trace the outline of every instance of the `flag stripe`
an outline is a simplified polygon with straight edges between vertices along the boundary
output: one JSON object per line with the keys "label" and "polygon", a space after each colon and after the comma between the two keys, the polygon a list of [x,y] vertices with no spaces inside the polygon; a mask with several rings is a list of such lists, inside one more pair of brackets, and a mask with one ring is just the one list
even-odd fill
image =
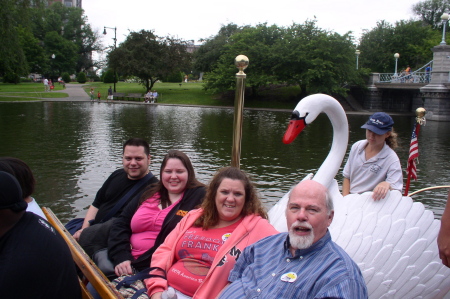
{"label": "flag stripe", "polygon": [[417,169],[416,162],[419,155],[418,141],[418,137],[416,133],[417,131],[417,126],[420,124],[416,124],[413,129],[411,139],[409,155],[407,169],[407,173],[408,177],[411,177],[412,179],[417,180]]}

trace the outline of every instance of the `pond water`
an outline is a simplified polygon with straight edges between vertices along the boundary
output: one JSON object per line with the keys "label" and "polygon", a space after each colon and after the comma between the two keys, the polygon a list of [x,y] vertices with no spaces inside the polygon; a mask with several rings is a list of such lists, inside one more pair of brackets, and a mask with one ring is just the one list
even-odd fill
{"label": "pond water", "polygon": [[[122,143],[130,137],[142,137],[150,143],[152,159],[151,170],[155,175],[159,175],[159,167],[163,157],[170,148],[184,151],[191,158],[199,180],[206,184],[218,168],[231,164],[233,109],[171,106],[75,102],[37,102],[33,103],[0,103],[0,156],[12,156],[22,159],[32,168],[37,180],[37,187],[34,196],[41,206],[50,207],[64,222],[76,216],[84,215],[86,209],[93,200],[97,191],[110,173],[121,166]],[[317,170],[328,153],[332,139],[332,128],[326,116],[322,115],[313,123],[290,145],[284,145],[281,140],[290,117],[290,112],[277,111],[245,110],[241,159],[241,168],[251,174],[260,191],[265,206],[269,208],[307,174]],[[448,156],[450,149],[450,124],[445,122],[428,122],[421,130],[419,138],[420,160],[418,167],[418,181],[411,183],[410,192],[426,187],[438,185],[448,185],[450,181],[450,163]],[[393,116],[401,145],[397,152],[405,169],[414,116]],[[437,219],[441,215],[446,202],[447,190],[440,190],[422,192],[413,198],[422,202],[435,213]],[[348,148],[356,141],[365,138],[365,131],[359,127],[367,120],[367,115],[348,115],[350,130],[350,142]],[[336,178],[341,182],[343,177],[339,172]]]}

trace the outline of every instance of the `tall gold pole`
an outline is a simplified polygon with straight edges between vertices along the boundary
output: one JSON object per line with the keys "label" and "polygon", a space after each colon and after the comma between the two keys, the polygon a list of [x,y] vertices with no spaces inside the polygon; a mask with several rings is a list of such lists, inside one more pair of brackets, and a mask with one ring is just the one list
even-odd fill
{"label": "tall gold pole", "polygon": [[246,75],[243,71],[247,67],[249,63],[249,59],[244,55],[238,55],[235,59],[235,64],[240,71],[236,74],[236,88],[235,101],[234,108],[235,106],[234,117],[232,153],[231,166],[235,167],[240,168],[240,160],[241,144],[242,134],[243,112],[244,103],[245,83]]}

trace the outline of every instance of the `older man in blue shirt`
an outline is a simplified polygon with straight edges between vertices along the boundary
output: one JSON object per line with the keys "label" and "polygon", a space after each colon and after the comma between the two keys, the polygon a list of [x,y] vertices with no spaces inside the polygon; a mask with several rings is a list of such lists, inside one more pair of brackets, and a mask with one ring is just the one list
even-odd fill
{"label": "older man in blue shirt", "polygon": [[318,182],[307,180],[300,183],[292,190],[286,210],[286,215],[289,232],[268,237],[254,244],[247,247],[237,261],[228,279],[231,283],[222,293],[220,298],[351,298],[359,299],[368,297],[366,285],[358,267],[345,251],[332,241],[328,228],[332,221],[334,214],[332,201],[328,197],[326,188]]}

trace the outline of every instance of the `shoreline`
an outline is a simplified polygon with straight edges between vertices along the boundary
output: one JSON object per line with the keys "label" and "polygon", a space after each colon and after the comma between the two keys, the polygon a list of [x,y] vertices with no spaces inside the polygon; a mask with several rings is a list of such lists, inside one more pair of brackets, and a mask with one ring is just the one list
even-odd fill
{"label": "shoreline", "polygon": [[[69,96],[65,98],[36,98],[36,100],[24,101],[1,101],[0,103],[20,103],[43,102],[91,102],[89,97],[84,90],[83,87],[85,84],[81,85],[77,85],[67,84],[64,90],[53,91],[51,92],[65,93]],[[156,103],[148,103],[132,101],[114,100],[111,102],[107,102],[104,100],[102,100],[98,103],[115,104],[125,104],[148,105],[178,106],[183,107],[217,108],[226,109],[234,109],[234,106],[220,106],[202,105],[180,104]],[[244,110],[267,111],[275,111],[286,112],[290,113],[294,110],[295,106],[293,105],[292,109],[263,108],[245,107],[244,105]],[[346,115],[370,115],[377,111],[360,110],[358,111],[349,111],[345,110]],[[389,112],[388,111],[389,115],[404,116],[415,116],[415,112]],[[95,99],[94,102],[98,102]]]}

